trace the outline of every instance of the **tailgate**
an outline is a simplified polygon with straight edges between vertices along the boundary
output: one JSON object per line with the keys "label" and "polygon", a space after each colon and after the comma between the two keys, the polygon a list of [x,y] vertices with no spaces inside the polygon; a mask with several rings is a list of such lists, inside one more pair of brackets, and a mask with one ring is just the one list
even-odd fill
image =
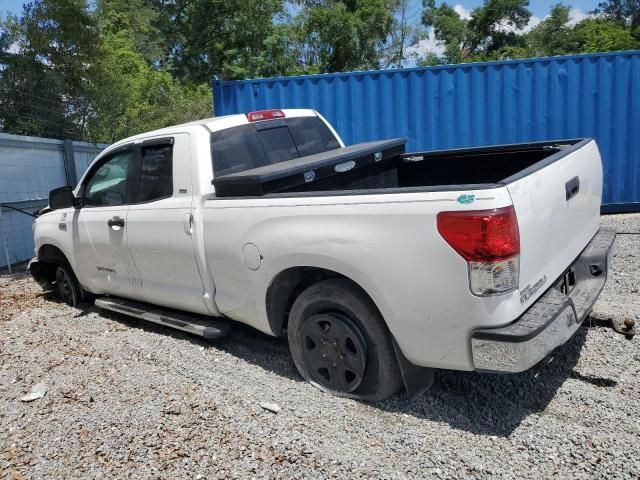
{"label": "tailgate", "polygon": [[506,180],[508,190],[512,198],[518,221],[520,240],[520,299],[523,306],[528,306],[543,293],[576,259],[599,228],[602,185],[602,169],[600,155],[595,141],[587,139],[570,146]]}

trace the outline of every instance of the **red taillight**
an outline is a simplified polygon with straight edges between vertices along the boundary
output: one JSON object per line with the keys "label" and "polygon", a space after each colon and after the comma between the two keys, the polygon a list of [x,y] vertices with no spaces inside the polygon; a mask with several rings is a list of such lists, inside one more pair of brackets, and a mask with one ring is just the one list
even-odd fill
{"label": "red taillight", "polygon": [[271,109],[269,110],[262,110],[258,111],[250,112],[246,114],[248,121],[251,122],[266,120],[282,118],[286,117],[283,111],[279,109]]}
{"label": "red taillight", "polygon": [[440,212],[437,217],[437,227],[439,232],[451,247],[469,262],[488,262],[508,259],[520,253],[519,233],[516,215],[513,206],[489,210]]}

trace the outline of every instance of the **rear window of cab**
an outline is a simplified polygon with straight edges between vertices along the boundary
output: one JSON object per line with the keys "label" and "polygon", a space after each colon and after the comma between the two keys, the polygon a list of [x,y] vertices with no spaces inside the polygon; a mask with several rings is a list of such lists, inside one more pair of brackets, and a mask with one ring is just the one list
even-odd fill
{"label": "rear window of cab", "polygon": [[211,136],[211,149],[214,175],[219,176],[226,175],[335,149],[340,148],[338,140],[328,127],[318,116],[308,116],[277,119],[251,123],[213,132]]}

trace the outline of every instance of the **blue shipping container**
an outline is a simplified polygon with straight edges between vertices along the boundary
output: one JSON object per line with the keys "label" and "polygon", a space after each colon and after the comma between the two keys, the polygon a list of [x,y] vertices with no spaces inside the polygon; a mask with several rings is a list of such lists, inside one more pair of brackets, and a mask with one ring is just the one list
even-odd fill
{"label": "blue shipping container", "polygon": [[554,139],[592,137],[597,140],[603,158],[605,174],[604,201],[610,211],[640,211],[640,51],[619,52],[457,65],[235,81],[213,81],[215,112],[217,116],[273,108],[315,108],[331,122],[347,144],[394,137],[406,137],[408,151],[442,149]]}

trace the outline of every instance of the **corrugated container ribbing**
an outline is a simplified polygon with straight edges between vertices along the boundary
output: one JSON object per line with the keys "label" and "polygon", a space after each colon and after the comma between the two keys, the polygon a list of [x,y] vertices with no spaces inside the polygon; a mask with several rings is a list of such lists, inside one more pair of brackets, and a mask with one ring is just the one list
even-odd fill
{"label": "corrugated container ribbing", "polygon": [[213,80],[215,115],[224,115],[271,108],[315,108],[331,122],[347,144],[397,137],[407,138],[407,151],[441,149],[569,138],[592,137],[597,140],[604,161],[605,181],[603,202],[613,210],[640,210],[640,51],[620,52],[456,65],[235,81]]}

